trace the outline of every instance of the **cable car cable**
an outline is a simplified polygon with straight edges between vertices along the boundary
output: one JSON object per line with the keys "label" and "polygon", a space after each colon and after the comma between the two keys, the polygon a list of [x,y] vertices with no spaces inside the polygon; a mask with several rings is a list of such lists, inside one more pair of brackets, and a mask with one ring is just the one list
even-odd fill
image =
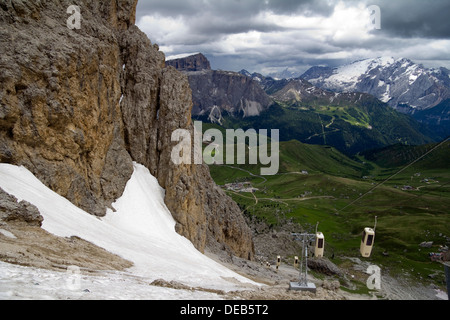
{"label": "cable car cable", "polygon": [[401,169],[383,181],[379,183],[373,187],[365,193],[357,198],[347,205],[337,211],[336,213],[339,213],[355,203],[365,196],[394,177],[408,168],[429,154],[438,148],[445,143],[450,140],[450,136],[448,136],[448,137],[439,143],[430,150]]}
{"label": "cable car cable", "polygon": [[[408,198],[399,202],[395,203],[396,206],[402,205],[404,203],[408,201],[409,202],[411,198],[417,199],[427,194],[437,190],[449,184],[450,184],[450,181],[438,186],[430,190],[428,190],[420,194],[413,194]],[[443,197],[438,195],[437,197]],[[388,211],[388,209],[385,210]]]}

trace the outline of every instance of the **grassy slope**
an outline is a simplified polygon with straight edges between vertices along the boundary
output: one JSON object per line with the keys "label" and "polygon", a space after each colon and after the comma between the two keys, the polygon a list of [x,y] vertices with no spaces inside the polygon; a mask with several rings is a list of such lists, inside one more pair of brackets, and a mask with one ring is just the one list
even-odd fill
{"label": "grassy slope", "polygon": [[280,129],[280,141],[298,140],[309,144],[330,145],[347,154],[355,154],[363,150],[381,147],[398,143],[414,145],[431,142],[431,139],[423,135],[419,124],[410,117],[399,113],[380,102],[370,101],[363,105],[351,103],[337,106],[320,104],[316,105],[310,105],[303,103],[292,104],[280,102],[276,103],[258,116],[239,119],[224,116],[223,123],[225,127],[236,128],[255,128]]}
{"label": "grassy slope", "polygon": [[[326,256],[337,255],[348,255],[359,256],[360,233],[365,226],[374,226],[374,216],[378,216],[377,231],[373,253],[369,260],[387,267],[392,272],[409,273],[420,279],[434,272],[441,274],[436,281],[442,281],[442,267],[437,263],[429,261],[428,252],[438,252],[438,245],[446,243],[443,235],[450,236],[450,218],[448,211],[450,204],[449,188],[450,172],[449,151],[448,144],[436,150],[428,156],[368,193],[367,192],[397,172],[404,166],[431,148],[430,146],[411,147],[403,152],[402,160],[395,159],[397,165],[391,163],[399,151],[394,149],[372,154],[371,161],[361,157],[359,161],[348,158],[333,148],[321,146],[303,144],[295,140],[280,143],[280,170],[278,175],[273,176],[257,177],[232,167],[214,165],[210,167],[212,176],[218,184],[236,181],[250,181],[260,190],[253,194],[228,192],[247,214],[254,215],[264,219],[271,224],[276,224],[286,218],[290,218],[306,227],[311,227],[320,221],[320,229],[326,236]],[[434,241],[434,246],[430,249],[425,249],[418,246],[422,241]],[[258,176],[259,166],[239,166]],[[410,191],[401,190],[404,185],[410,185],[419,189]],[[301,170],[308,170],[308,175],[300,174]],[[348,204],[364,195],[351,205]]]}

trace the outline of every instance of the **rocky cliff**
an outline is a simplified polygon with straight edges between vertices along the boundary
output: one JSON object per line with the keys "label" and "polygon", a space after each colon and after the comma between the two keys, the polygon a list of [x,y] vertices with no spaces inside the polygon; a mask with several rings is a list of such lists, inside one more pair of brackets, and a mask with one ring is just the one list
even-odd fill
{"label": "rocky cliff", "polygon": [[190,55],[186,57],[168,60],[166,62],[166,66],[172,66],[180,71],[193,71],[210,70],[211,68],[209,60],[202,54],[198,53],[199,54]]}
{"label": "rocky cliff", "polygon": [[193,116],[200,116],[207,117],[208,121],[220,123],[223,115],[228,115],[241,118],[258,115],[272,104],[272,100],[261,88],[258,84],[250,78],[235,72],[212,70],[205,70],[197,72],[188,72],[190,87],[191,85],[194,105],[192,112]]}
{"label": "rocky cliff", "polygon": [[111,203],[120,196],[133,171],[132,162],[136,161],[148,167],[166,191],[165,202],[177,222],[177,231],[191,240],[200,251],[207,246],[224,248],[241,257],[252,258],[254,250],[250,232],[237,205],[216,186],[210,177],[207,166],[201,165],[176,166],[170,161],[171,133],[178,128],[193,130],[191,119],[192,98],[188,78],[171,67],[165,68],[165,55],[134,25],[137,0],[78,1],[81,17],[79,28],[69,29],[69,21],[75,12],[67,9],[72,5],[71,1],[13,1],[0,1],[0,117],[0,161],[25,166],[50,188],[88,212],[100,216],[104,215]]}
{"label": "rocky cliff", "polygon": [[259,84],[250,77],[240,73],[228,71],[212,70],[209,62],[202,54],[199,54],[178,59],[167,61],[166,64],[174,66],[188,76],[190,86],[192,90],[192,96],[193,104],[192,115],[207,121],[220,123],[223,115],[230,115],[234,117],[240,117],[256,116],[266,109],[272,104],[272,100],[262,89]]}

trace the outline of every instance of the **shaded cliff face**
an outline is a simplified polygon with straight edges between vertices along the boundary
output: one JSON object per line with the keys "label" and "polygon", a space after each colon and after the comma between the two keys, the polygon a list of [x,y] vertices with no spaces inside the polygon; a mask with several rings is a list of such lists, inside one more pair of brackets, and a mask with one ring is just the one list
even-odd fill
{"label": "shaded cliff face", "polygon": [[244,118],[250,116],[257,116],[271,105],[272,101],[270,97],[263,91],[259,84],[250,78],[239,73],[233,72],[210,70],[204,70],[197,72],[188,72],[189,81],[193,94],[194,107],[192,111],[192,115],[205,117],[212,122],[221,122],[222,114],[227,114],[236,117]]}
{"label": "shaded cliff face", "polygon": [[172,68],[165,68],[165,57],[134,24],[137,0],[78,1],[81,12],[81,24],[79,29],[69,29],[67,25],[69,1],[26,2],[15,0],[0,3],[0,112],[0,161],[25,166],[50,188],[88,212],[102,216],[114,200],[120,197],[133,170],[132,160],[147,166],[166,191],[165,202],[177,222],[177,231],[191,240],[199,250],[219,243],[235,254],[247,258],[253,256],[253,245],[250,232],[236,204],[219,189],[210,178],[208,168],[201,165],[175,166],[170,160],[170,153],[174,144],[171,140],[171,133],[178,128],[193,130],[190,115],[192,106],[191,93],[187,77]]}
{"label": "shaded cliff face", "polygon": [[272,100],[261,87],[257,81],[255,81],[250,77],[240,73],[228,71],[212,70],[209,61],[202,53],[182,58],[166,61],[166,65],[172,66],[186,74],[188,77],[192,93],[193,104],[192,115],[211,122],[216,122],[220,123],[223,115],[230,115],[239,118],[258,115],[272,104]]}
{"label": "shaded cliff face", "polygon": [[184,58],[174,59],[166,61],[166,66],[172,66],[180,71],[193,71],[210,70],[211,68],[209,60],[202,54],[198,53],[199,54],[192,55]]}

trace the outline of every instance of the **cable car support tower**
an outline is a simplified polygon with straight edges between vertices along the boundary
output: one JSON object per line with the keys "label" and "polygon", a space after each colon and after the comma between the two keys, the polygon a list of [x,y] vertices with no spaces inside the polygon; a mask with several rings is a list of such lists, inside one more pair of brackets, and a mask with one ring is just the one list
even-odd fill
{"label": "cable car support tower", "polygon": [[302,251],[299,268],[300,269],[299,278],[299,282],[290,282],[289,290],[291,290],[316,292],[316,287],[314,283],[308,281],[307,277],[308,275],[308,269],[307,265],[308,257],[308,243],[315,241],[316,236],[317,232],[317,225],[316,228],[316,233],[312,234],[306,233],[291,233],[296,238],[294,239],[302,242]]}

